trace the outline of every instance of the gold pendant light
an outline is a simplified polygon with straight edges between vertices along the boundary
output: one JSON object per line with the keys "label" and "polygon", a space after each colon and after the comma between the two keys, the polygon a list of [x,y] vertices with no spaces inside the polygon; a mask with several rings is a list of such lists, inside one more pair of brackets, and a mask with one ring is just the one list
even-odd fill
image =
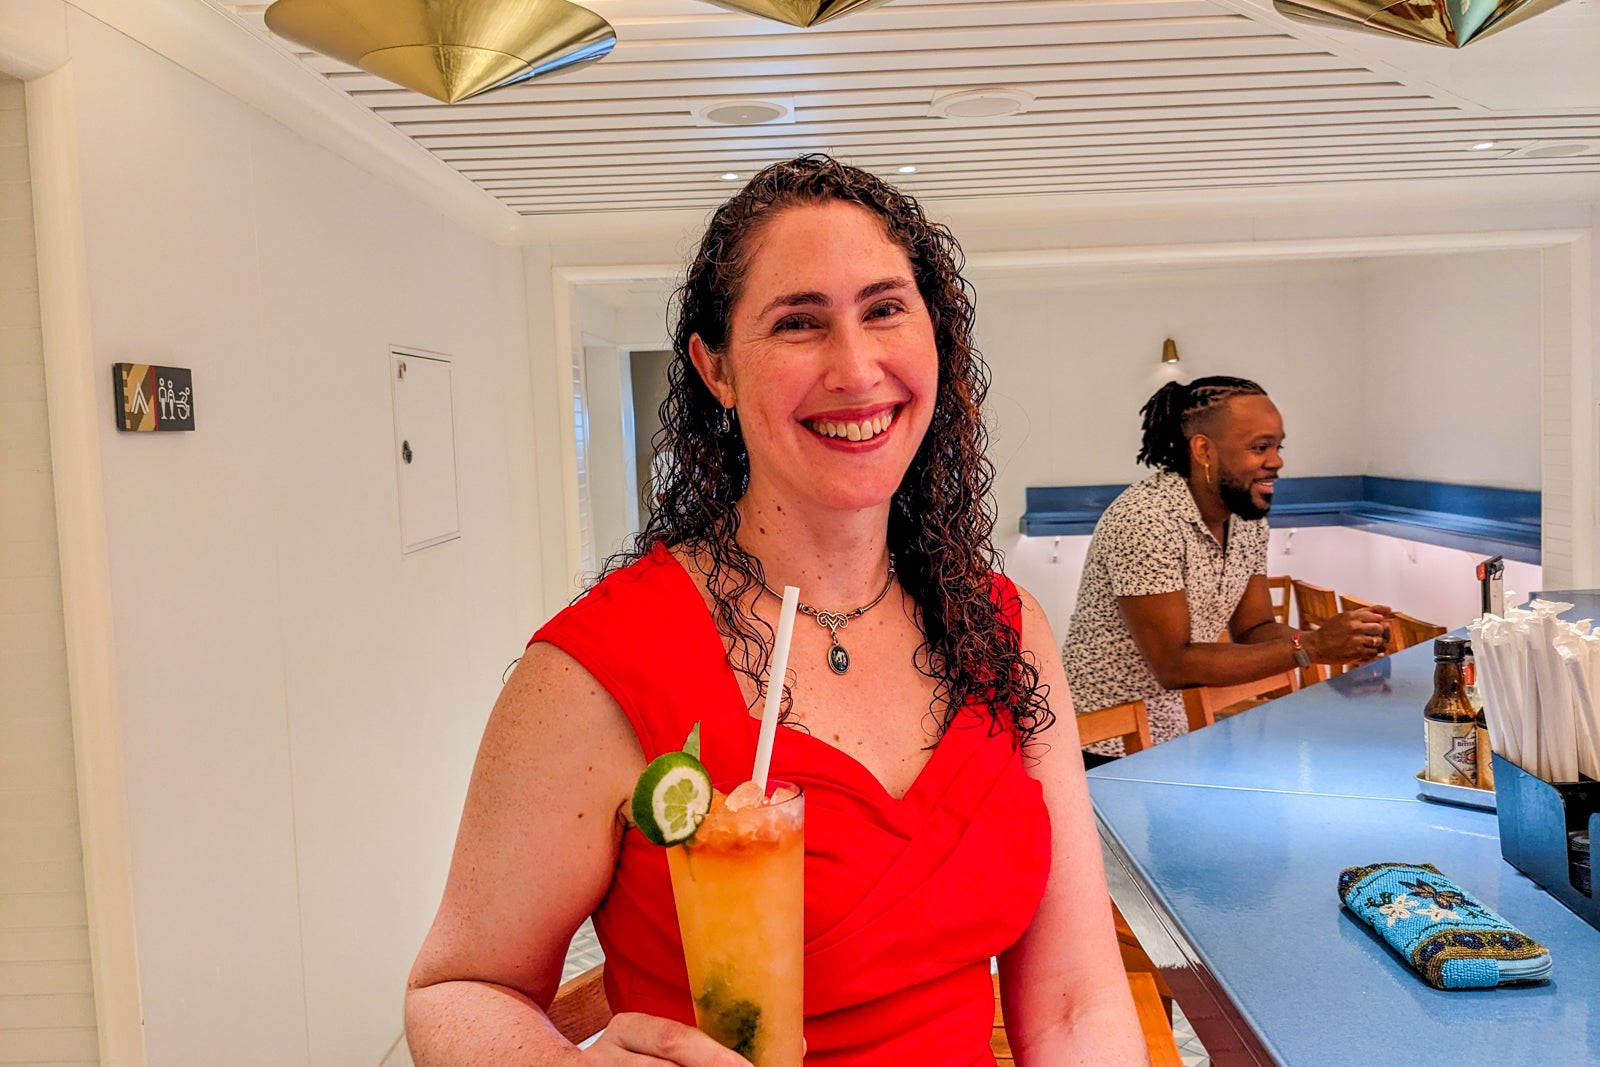
{"label": "gold pendant light", "polygon": [[883,0],[709,0],[718,6],[775,20],[799,27],[810,27],[823,22],[878,3]]}
{"label": "gold pendant light", "polygon": [[605,57],[617,42],[612,25],[591,11],[567,0],[276,0],[265,13],[266,24],[274,33],[333,58],[448,104],[500,87],[559,70],[569,70]]}
{"label": "gold pendant light", "polygon": [[1320,25],[1356,29],[1448,47],[1457,48],[1554,7],[1563,0],[1390,0],[1273,0],[1277,12],[1297,20]]}

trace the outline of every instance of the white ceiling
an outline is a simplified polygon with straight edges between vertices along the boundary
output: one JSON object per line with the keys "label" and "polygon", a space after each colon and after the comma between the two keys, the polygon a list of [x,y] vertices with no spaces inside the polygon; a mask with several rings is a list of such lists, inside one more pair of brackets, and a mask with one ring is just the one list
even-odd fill
{"label": "white ceiling", "polygon": [[[799,30],[692,0],[587,0],[618,31],[612,55],[590,66],[446,106],[270,36],[261,19],[267,4],[204,1],[255,31],[284,64],[301,62],[502,203],[524,216],[708,208],[727,198],[733,183],[719,178],[808,150],[824,150],[883,174],[921,198],[952,200],[1121,191],[1166,193],[1485,176],[1600,175],[1600,0],[1574,0],[1459,51],[1290,23],[1256,0],[895,0],[811,30]],[[987,87],[1019,88],[1035,98],[1026,113],[1003,119],[955,120],[928,115],[936,94]],[[694,111],[707,103],[747,98],[780,100],[793,106],[792,122],[746,127],[699,125]],[[1555,142],[1588,145],[1582,155],[1543,159],[1524,154]],[[1497,147],[1471,152],[1470,145],[1490,139]]]}

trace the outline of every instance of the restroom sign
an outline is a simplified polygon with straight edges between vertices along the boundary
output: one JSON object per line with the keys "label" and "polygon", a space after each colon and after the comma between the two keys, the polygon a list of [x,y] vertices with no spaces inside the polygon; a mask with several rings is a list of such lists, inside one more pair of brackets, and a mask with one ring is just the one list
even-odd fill
{"label": "restroom sign", "polygon": [[140,432],[195,430],[194,401],[191,369],[124,363],[118,363],[113,366],[119,430]]}

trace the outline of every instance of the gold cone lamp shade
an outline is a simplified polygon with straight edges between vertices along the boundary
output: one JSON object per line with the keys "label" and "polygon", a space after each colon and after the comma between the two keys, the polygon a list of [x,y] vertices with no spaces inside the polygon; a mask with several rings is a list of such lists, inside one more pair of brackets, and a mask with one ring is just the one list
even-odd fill
{"label": "gold cone lamp shade", "polygon": [[1475,40],[1537,15],[1559,4],[1560,0],[1389,0],[1273,0],[1277,12],[1297,20],[1320,25],[1356,29],[1458,49]]}
{"label": "gold cone lamp shade", "polygon": [[603,18],[568,0],[276,0],[264,14],[270,31],[318,52],[445,103],[453,103],[490,90],[555,71],[570,70],[606,56],[617,42],[614,30]]}
{"label": "gold cone lamp shade", "polygon": [[882,2],[882,0],[709,0],[718,6],[747,13],[801,27],[809,27]]}

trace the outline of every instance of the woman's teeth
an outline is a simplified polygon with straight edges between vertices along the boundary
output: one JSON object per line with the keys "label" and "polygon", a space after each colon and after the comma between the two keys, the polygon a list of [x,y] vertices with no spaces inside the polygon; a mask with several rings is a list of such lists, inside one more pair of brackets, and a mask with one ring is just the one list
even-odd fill
{"label": "woman's teeth", "polygon": [[855,422],[844,422],[824,420],[813,420],[808,424],[815,433],[825,437],[844,438],[851,441],[861,441],[868,440],[888,429],[894,419],[894,413],[890,412],[876,418]]}

